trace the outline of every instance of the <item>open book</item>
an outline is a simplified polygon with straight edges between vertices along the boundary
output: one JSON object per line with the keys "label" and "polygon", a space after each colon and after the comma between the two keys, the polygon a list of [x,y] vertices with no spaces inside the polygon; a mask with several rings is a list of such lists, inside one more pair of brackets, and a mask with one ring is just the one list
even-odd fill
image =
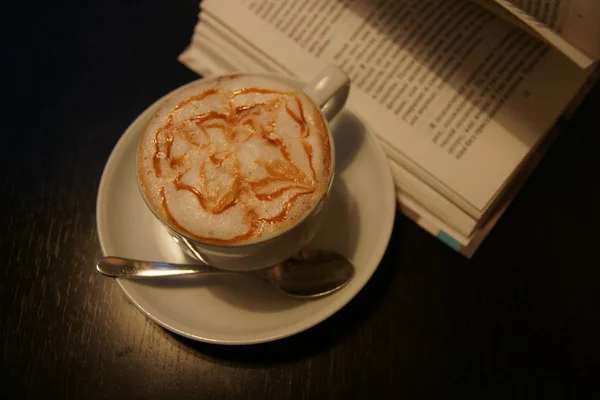
{"label": "open book", "polygon": [[233,71],[276,72],[308,80],[328,64],[338,65],[351,76],[352,86],[347,106],[379,140],[388,157],[396,183],[399,207],[405,214],[444,242],[467,256],[471,256],[506,208],[559,129],[561,118],[567,118],[591,84],[600,54],[600,1],[591,0],[250,0],[204,0],[190,45],[180,56],[180,61],[203,76]]}

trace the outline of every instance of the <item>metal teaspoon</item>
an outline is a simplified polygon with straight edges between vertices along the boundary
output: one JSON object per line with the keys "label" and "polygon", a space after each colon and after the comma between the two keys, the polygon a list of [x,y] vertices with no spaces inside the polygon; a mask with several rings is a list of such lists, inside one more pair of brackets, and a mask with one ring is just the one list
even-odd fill
{"label": "metal teaspoon", "polygon": [[99,260],[96,265],[97,271],[106,276],[122,278],[151,278],[177,276],[195,274],[199,275],[240,273],[251,275],[271,283],[276,289],[290,296],[302,298],[313,298],[323,296],[334,292],[342,288],[350,281],[354,274],[354,268],[351,262],[345,257],[335,252],[322,250],[304,250],[297,255],[271,267],[254,271],[242,272],[223,270],[204,264],[178,264],[163,262],[143,261],[117,257],[105,257]]}

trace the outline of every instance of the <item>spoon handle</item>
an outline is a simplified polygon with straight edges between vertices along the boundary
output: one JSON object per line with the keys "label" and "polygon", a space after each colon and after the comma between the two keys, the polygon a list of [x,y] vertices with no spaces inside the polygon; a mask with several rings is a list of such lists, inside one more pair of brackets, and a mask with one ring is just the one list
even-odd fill
{"label": "spoon handle", "polygon": [[97,262],[96,267],[97,271],[107,276],[114,277],[130,278],[135,277],[158,277],[177,276],[202,273],[202,274],[215,273],[227,273],[227,271],[223,271],[207,265],[199,264],[175,264],[163,262],[158,262],[135,260],[117,257],[104,257]]}

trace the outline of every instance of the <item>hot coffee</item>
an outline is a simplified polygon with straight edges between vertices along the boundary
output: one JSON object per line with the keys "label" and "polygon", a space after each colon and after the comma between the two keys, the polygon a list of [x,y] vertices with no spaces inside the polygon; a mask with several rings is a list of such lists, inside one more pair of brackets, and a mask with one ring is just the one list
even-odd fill
{"label": "hot coffee", "polygon": [[142,135],[138,152],[137,173],[146,201],[155,214],[173,229],[192,239],[220,245],[232,245],[269,238],[291,227],[312,211],[320,202],[328,188],[332,173],[332,151],[325,119],[309,97],[295,87],[272,78],[246,75],[231,75],[189,85],[173,94],[153,115]]}

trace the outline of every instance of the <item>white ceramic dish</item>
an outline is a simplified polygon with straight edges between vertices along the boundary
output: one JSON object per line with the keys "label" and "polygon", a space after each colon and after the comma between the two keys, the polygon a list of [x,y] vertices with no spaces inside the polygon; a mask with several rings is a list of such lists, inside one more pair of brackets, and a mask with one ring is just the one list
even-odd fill
{"label": "white ceramic dish", "polygon": [[[303,301],[285,296],[267,284],[248,276],[225,275],[221,276],[149,282],[118,279],[118,283],[131,302],[150,318],[168,330],[189,338],[206,342],[224,344],[254,344],[283,338],[310,328],[332,315],[346,304],[362,289],[376,269],[386,249],[391,233],[395,215],[395,199],[393,182],[385,155],[374,138],[350,112],[344,111],[331,123],[336,149],[336,177],[328,203],[323,227],[310,245],[336,250],[350,258],[356,267],[355,277],[346,287],[332,295],[317,300]],[[162,99],[148,108],[130,125],[116,145],[106,165],[99,187],[97,202],[97,227],[102,250],[105,255],[120,256],[140,259],[185,262],[185,257],[163,227],[146,207],[137,187],[135,169],[137,144],[144,125]]]}

